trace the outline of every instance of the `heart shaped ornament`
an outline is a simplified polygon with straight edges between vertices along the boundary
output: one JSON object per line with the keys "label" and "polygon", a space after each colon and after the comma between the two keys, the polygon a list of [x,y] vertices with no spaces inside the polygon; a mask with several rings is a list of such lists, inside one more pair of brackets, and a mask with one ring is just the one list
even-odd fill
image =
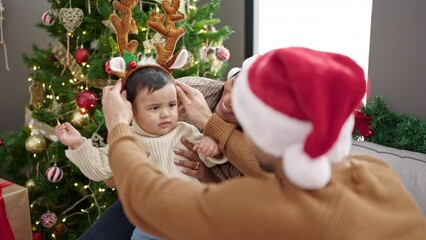
{"label": "heart shaped ornament", "polygon": [[72,32],[78,27],[79,27],[82,22],[83,18],[84,15],[82,10],[78,8],[61,8],[59,12],[59,19],[62,25],[66,28],[68,32]]}

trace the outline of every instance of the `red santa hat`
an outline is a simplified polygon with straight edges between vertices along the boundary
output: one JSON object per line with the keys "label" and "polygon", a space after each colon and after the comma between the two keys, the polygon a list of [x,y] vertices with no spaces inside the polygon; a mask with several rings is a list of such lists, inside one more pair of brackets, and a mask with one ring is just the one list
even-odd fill
{"label": "red santa hat", "polygon": [[362,68],[349,57],[339,54],[316,51],[311,49],[294,47],[274,50],[245,62],[234,85],[232,95],[233,110],[244,131],[257,146],[267,153],[282,158],[284,171],[289,180],[300,188],[309,189],[319,189],[327,185],[331,178],[331,165],[342,161],[350,151],[354,121],[353,111],[359,105],[366,92],[366,80]]}

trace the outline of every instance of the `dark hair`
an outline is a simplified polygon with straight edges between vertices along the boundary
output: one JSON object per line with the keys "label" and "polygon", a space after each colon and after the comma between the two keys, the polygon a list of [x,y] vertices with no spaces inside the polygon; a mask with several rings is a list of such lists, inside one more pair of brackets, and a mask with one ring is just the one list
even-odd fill
{"label": "dark hair", "polygon": [[127,93],[127,98],[132,104],[135,99],[137,95],[140,91],[144,89],[148,89],[148,93],[151,93],[159,89],[160,89],[166,85],[175,81],[172,75],[166,70],[161,67],[153,66],[143,67],[138,69],[131,73],[127,80],[125,84],[125,89]]}

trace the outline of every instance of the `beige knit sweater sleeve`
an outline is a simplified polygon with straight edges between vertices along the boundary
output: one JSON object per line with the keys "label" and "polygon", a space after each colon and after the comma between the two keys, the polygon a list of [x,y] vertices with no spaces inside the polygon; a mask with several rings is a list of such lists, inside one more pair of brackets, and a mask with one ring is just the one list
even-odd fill
{"label": "beige knit sweater sleeve", "polygon": [[75,164],[86,177],[94,181],[102,181],[112,177],[112,172],[108,160],[108,146],[99,148],[94,147],[90,139],[85,139],[84,143],[77,149],[73,150],[69,149],[65,151],[65,155],[67,156],[69,160]]}

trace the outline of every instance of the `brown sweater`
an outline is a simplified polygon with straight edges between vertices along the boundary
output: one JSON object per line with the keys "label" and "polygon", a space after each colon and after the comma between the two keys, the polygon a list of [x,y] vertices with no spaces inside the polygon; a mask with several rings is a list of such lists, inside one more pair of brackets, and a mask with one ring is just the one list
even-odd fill
{"label": "brown sweater", "polygon": [[206,185],[167,178],[150,163],[145,155],[141,145],[126,124],[117,124],[109,134],[109,148],[110,164],[116,181],[119,194],[126,213],[131,222],[142,229],[163,239],[291,239],[303,240],[308,239],[325,240],[358,239],[381,240],[426,240],[426,221],[420,210],[404,187],[397,174],[381,161],[367,155],[355,155],[348,157],[350,167],[334,167],[331,182],[322,190],[308,191],[300,189],[286,181],[274,178],[269,181],[257,178],[247,177],[229,180],[220,184]]}
{"label": "brown sweater", "polygon": [[249,148],[246,140],[243,133],[236,129],[236,125],[228,123],[223,120],[215,114],[209,119],[207,124],[203,133],[206,136],[208,136],[214,139],[219,143],[219,147],[221,151],[227,156],[229,161],[242,173],[246,176],[258,177],[264,179],[268,180],[273,178],[275,176],[273,174],[269,174],[261,169],[255,157]]}

